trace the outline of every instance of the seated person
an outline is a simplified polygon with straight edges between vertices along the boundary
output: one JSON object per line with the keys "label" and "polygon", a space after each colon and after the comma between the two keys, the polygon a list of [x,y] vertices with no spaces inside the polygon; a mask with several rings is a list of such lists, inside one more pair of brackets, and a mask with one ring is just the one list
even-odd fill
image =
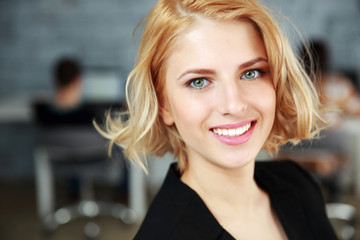
{"label": "seated person", "polygon": [[90,125],[93,120],[94,115],[89,108],[84,106],[81,101],[82,95],[82,69],[79,62],[77,60],[70,58],[63,58],[56,63],[53,72],[55,91],[55,95],[52,100],[44,99],[37,100],[35,103],[35,116],[38,124],[47,126],[63,124],[72,125]]}

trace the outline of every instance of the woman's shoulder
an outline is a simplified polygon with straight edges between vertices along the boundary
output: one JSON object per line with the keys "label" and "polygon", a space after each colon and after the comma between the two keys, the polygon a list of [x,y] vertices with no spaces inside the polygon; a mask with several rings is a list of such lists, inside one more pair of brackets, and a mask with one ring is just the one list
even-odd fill
{"label": "woman's shoulder", "polygon": [[176,164],[172,164],[161,188],[151,204],[144,220],[138,232],[135,237],[135,240],[150,240],[155,239],[159,240],[166,239],[190,239],[218,239],[219,236],[226,234],[210,212],[199,196],[189,187],[180,180],[180,173],[177,171]]}
{"label": "woman's shoulder", "polygon": [[275,160],[273,161],[262,161],[256,162],[255,169],[255,178],[259,183],[261,185],[266,185],[266,189],[267,188],[272,191],[280,191],[285,189],[289,189],[296,190],[304,192],[315,192],[321,195],[319,186],[314,177],[308,172],[295,162],[290,160]]}
{"label": "woman's shoulder", "polygon": [[265,191],[269,193],[274,208],[283,224],[284,228],[288,230],[291,236],[304,236],[300,239],[336,239],[336,236],[327,217],[324,199],[319,184],[314,180],[316,179],[294,161],[282,161],[257,162],[255,168],[255,178],[257,182]]}
{"label": "woman's shoulder", "polygon": [[176,167],[173,163],[169,169],[166,177],[162,186],[152,202],[147,213],[143,222],[135,238],[136,239],[164,239],[168,238],[171,230],[174,227],[189,201],[191,201],[191,197],[184,187],[178,183],[177,178],[177,172],[175,168]]}

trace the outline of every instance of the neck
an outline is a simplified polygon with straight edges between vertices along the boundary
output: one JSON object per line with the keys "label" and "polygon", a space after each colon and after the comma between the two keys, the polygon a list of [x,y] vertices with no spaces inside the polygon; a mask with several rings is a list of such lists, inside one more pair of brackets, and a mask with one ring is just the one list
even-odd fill
{"label": "neck", "polygon": [[225,169],[210,163],[200,165],[198,161],[188,161],[189,165],[187,169],[184,173],[181,178],[182,181],[196,191],[217,219],[222,214],[226,215],[232,212],[237,211],[239,215],[245,216],[254,213],[254,209],[262,192],[254,180],[254,160],[245,165],[235,169]]}
{"label": "neck", "polygon": [[76,107],[80,102],[80,95],[81,95],[78,90],[79,89],[74,89],[68,88],[70,89],[65,89],[58,92],[55,98],[56,98],[55,100],[58,107],[63,108],[69,108]]}

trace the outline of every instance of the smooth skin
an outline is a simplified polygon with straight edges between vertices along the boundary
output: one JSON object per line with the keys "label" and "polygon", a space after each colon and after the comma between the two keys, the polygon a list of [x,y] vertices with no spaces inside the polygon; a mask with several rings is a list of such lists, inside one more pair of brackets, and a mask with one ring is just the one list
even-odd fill
{"label": "smooth skin", "polygon": [[[256,183],[254,179],[254,170],[255,158],[261,149],[271,130],[274,122],[276,99],[276,95],[270,74],[270,70],[264,45],[260,36],[252,24],[244,20],[228,22],[220,22],[200,17],[191,29],[178,39],[175,49],[166,62],[165,85],[164,94],[165,98],[161,112],[162,118],[167,125],[175,125],[186,146],[188,157],[188,165],[180,179],[197,192],[219,223],[236,239],[270,239],[287,239],[285,234],[270,204],[269,196]],[[218,128],[227,129],[241,126],[248,122],[252,122],[252,132],[248,134],[247,138],[240,136],[242,140],[240,144],[230,144],[226,141],[222,141],[213,130]],[[224,137],[231,142],[231,136]]]}

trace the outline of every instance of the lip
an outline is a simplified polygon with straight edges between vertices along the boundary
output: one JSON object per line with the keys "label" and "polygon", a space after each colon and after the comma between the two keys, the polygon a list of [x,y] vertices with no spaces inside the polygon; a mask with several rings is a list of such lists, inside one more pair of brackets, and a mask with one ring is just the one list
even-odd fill
{"label": "lip", "polygon": [[228,129],[240,127],[251,122],[252,123],[251,126],[248,131],[243,134],[239,136],[232,137],[226,136],[221,136],[217,134],[210,130],[210,131],[214,136],[217,139],[221,142],[231,146],[238,145],[242,144],[246,142],[250,139],[252,135],[257,122],[254,120],[249,120],[251,121],[246,121],[236,124],[223,125],[214,127],[211,129],[218,128]]}
{"label": "lip", "polygon": [[256,122],[256,120],[245,120],[247,121],[243,121],[235,124],[228,124],[215,126],[210,129],[218,129],[216,128],[225,129],[232,129],[241,127],[247,124],[252,122]]}

